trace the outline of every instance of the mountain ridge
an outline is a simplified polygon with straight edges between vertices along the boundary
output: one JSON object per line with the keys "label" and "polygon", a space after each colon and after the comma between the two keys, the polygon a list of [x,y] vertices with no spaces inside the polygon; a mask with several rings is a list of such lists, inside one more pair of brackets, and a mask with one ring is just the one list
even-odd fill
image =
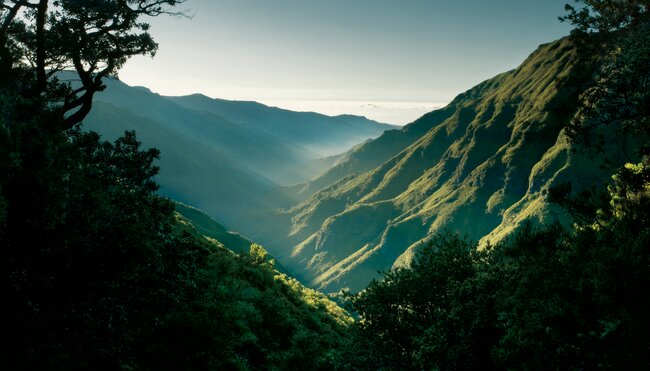
{"label": "mountain ridge", "polygon": [[386,130],[392,129],[397,126],[377,122],[362,116],[348,115],[329,116],[314,112],[291,111],[286,109],[275,107],[252,101],[234,101],[217,98],[211,98],[202,94],[195,94],[186,96],[172,96],[164,97],[187,108],[218,114],[228,120],[269,134],[278,135],[285,140],[301,146],[310,151],[316,152],[321,157],[335,155],[346,151],[355,144],[371,136],[377,136]]}
{"label": "mountain ridge", "polygon": [[[577,185],[590,171],[593,185],[607,178],[605,170],[601,174],[584,164],[594,164],[595,160],[586,155],[572,154],[575,148],[567,139],[563,129],[574,113],[582,79],[590,73],[583,68],[573,44],[566,38],[541,46],[518,67],[481,83],[456,97],[448,106],[430,113],[399,131],[388,131],[378,138],[356,148],[344,160],[321,177],[323,185],[331,181],[327,177],[337,170],[342,177],[283,214],[290,224],[284,235],[273,239],[268,248],[309,284],[327,291],[336,291],[345,287],[360,291],[379,271],[408,264],[418,246],[437,233],[449,230],[486,243],[500,240],[528,218],[540,223],[565,220],[561,212],[547,200],[547,190],[563,181],[575,181]],[[381,148],[384,142],[392,144],[382,157],[372,147]],[[378,155],[374,159],[362,161],[364,151]],[[622,146],[613,145],[609,152],[621,150]]]}

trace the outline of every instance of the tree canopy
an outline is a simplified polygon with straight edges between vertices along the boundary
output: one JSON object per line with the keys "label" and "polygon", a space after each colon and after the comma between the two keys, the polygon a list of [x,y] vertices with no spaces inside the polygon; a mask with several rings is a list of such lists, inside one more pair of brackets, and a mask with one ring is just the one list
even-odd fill
{"label": "tree canopy", "polygon": [[569,4],[565,4],[566,15],[559,17],[560,20],[569,22],[576,27],[572,33],[575,34],[593,32],[612,32],[632,27],[647,20],[649,15],[650,5],[650,1],[646,0],[574,0],[578,5],[577,7]]}

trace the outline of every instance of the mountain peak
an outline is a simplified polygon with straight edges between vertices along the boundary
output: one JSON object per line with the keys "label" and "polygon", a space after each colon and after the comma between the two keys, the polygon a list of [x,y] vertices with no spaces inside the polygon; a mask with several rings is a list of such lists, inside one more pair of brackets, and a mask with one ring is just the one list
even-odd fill
{"label": "mountain peak", "polygon": [[389,269],[395,264],[408,264],[418,246],[436,233],[446,230],[462,233],[475,240],[496,241],[511,233],[525,219],[541,222],[561,219],[546,198],[547,190],[559,181],[598,178],[594,169],[574,165],[577,160],[562,130],[573,115],[579,93],[580,79],[588,73],[580,66],[575,47],[567,37],[555,42],[542,45],[517,68],[481,83],[456,97],[448,106],[430,113],[398,130],[387,131],[378,138],[359,146],[321,177],[306,185],[302,191],[322,189],[288,212],[289,232],[268,248],[279,256],[284,246],[294,246],[289,252],[285,248],[286,264],[314,286],[329,291],[336,291],[344,287],[361,290],[381,270]]}

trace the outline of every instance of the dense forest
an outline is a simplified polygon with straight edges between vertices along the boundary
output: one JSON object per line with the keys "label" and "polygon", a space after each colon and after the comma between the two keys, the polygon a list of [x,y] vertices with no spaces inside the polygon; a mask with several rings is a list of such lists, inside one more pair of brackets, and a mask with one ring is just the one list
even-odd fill
{"label": "dense forest", "polygon": [[[158,195],[156,182],[158,149],[144,149],[133,131],[110,143],[96,133],[83,130],[83,119],[92,111],[92,96],[106,88],[102,80],[114,75],[131,55],[152,55],[157,48],[142,17],[173,14],[178,0],[83,1],[1,0],[0,16],[0,227],[1,369],[123,369],[127,370],[304,369],[378,370],[571,369],[649,369],[650,359],[648,286],[650,278],[650,140],[648,79],[650,75],[650,3],[642,0],[611,1],[583,0],[560,18],[576,26],[569,39],[578,53],[582,77],[571,123],[564,130],[583,151],[601,151],[614,134],[632,138],[638,159],[617,169],[606,188],[572,192],[570,185],[558,185],[546,195],[572,217],[571,225],[524,225],[519,231],[495,244],[477,243],[451,233],[442,233],[418,247],[411,265],[390,270],[358,293],[344,291],[330,298],[292,279],[263,248],[206,221],[194,211]],[[74,87],[57,79],[58,71],[73,70],[81,84]]]}

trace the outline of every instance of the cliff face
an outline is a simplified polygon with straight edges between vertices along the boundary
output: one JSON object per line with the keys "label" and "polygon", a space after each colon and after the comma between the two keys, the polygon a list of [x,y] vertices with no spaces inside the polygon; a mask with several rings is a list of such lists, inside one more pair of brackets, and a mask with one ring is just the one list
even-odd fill
{"label": "cliff face", "polygon": [[[519,67],[480,84],[459,96],[445,108],[430,113],[399,131],[389,131],[377,139],[358,147],[334,169],[342,179],[312,196],[288,212],[291,222],[289,233],[275,242],[274,246],[293,246],[290,251],[273,252],[282,256],[282,261],[310,284],[327,291],[335,291],[341,288],[362,289],[381,270],[409,263],[417,246],[434,234],[448,229],[476,240],[495,242],[515,230],[525,219],[545,223],[566,218],[565,212],[547,200],[548,187],[564,182],[571,182],[578,188],[601,182],[607,173],[598,167],[598,155],[575,151],[562,130],[575,111],[580,77],[586,73],[580,69],[575,48],[566,38],[540,47]],[[626,155],[613,140],[608,151]],[[367,170],[375,161],[382,164]],[[386,148],[383,159],[381,148]]]}

